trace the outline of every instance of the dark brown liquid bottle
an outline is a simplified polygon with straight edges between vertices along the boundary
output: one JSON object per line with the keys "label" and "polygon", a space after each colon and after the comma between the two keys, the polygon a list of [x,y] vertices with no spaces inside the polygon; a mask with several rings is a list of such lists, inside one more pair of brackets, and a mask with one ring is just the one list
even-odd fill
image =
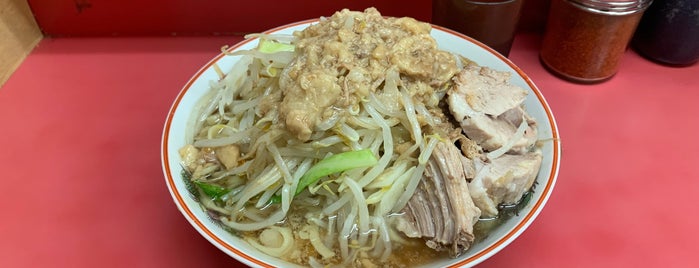
{"label": "dark brown liquid bottle", "polygon": [[508,57],[519,19],[523,0],[433,0],[433,10],[432,23],[452,29],[475,39],[494,49],[504,56]]}
{"label": "dark brown liquid bottle", "polygon": [[689,65],[699,61],[699,0],[665,0],[663,1],[656,1],[649,7],[641,20],[632,42],[632,47],[642,55],[653,60],[663,63],[673,65]]}

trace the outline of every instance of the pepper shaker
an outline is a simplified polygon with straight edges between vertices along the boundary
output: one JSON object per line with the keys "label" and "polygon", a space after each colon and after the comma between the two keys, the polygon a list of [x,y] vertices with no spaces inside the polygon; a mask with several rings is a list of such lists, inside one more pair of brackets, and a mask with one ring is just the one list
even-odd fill
{"label": "pepper shaker", "polygon": [[651,4],[652,0],[613,0],[609,1],[593,0],[552,0],[548,19],[540,53],[540,58],[544,66],[553,73],[571,81],[585,83],[594,83],[604,81],[611,78],[617,72],[619,63],[627,48],[645,9]]}

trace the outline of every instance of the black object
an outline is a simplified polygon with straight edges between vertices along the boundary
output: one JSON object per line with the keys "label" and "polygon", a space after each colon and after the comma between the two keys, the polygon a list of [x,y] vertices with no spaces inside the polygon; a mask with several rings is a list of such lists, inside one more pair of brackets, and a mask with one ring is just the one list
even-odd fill
{"label": "black object", "polygon": [[638,27],[632,42],[632,47],[642,55],[654,61],[671,65],[690,65],[699,61],[699,0],[667,0],[663,1],[655,1],[646,11]]}

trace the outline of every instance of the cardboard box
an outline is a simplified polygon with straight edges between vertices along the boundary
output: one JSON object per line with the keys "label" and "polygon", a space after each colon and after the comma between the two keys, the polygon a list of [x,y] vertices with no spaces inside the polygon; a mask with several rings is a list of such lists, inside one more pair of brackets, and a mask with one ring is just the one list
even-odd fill
{"label": "cardboard box", "polygon": [[9,77],[36,45],[44,37],[37,24],[26,0],[0,0],[0,87]]}

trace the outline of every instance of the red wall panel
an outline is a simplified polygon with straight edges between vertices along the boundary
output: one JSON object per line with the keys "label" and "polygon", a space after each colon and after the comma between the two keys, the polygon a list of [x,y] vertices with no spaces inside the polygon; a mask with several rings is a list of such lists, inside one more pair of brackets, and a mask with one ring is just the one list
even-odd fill
{"label": "red wall panel", "polygon": [[[39,26],[46,35],[54,36],[167,35],[228,35],[261,31],[292,22],[323,16],[331,16],[335,11],[345,8],[356,10],[363,10],[374,5],[384,16],[409,16],[424,21],[431,21],[432,0],[381,0],[377,1],[363,0],[273,0],[251,1],[223,0],[152,0],[148,1],[138,0],[28,0]],[[542,31],[548,12],[549,0],[525,0],[520,22],[520,31]]]}
{"label": "red wall panel", "polygon": [[192,35],[235,34],[261,31],[288,23],[323,16],[331,16],[335,11],[345,8],[359,11],[374,5],[385,16],[408,16],[428,22],[431,17],[431,1],[424,0],[416,1],[392,0],[371,1],[367,0],[310,0],[286,1],[274,0],[252,1],[218,0],[152,0],[148,1],[136,0],[28,0],[43,33],[50,36],[113,35]]}

